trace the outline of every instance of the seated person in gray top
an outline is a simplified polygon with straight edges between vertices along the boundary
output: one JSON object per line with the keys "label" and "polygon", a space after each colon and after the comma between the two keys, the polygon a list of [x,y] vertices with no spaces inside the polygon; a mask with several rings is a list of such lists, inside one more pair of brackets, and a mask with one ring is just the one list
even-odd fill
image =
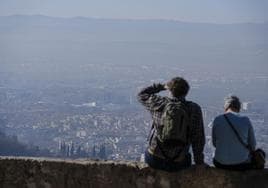
{"label": "seated person in gray top", "polygon": [[[250,152],[246,147],[242,145],[233,129],[234,128],[237,132],[241,138],[241,140],[254,150],[256,145],[256,142],[253,128],[251,123],[248,117],[239,114],[241,106],[241,103],[238,97],[234,96],[230,96],[225,99],[224,111],[225,109],[225,114],[217,116],[211,124],[212,128],[212,141],[215,148],[214,165],[219,168],[235,170],[244,170],[253,168],[253,164],[250,157]],[[227,122],[231,122],[232,126]]]}

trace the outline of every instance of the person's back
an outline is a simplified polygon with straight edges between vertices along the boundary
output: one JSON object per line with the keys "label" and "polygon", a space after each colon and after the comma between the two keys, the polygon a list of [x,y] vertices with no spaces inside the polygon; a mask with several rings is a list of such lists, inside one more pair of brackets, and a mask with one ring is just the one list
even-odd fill
{"label": "person's back", "polygon": [[[233,164],[237,164],[245,162],[250,162],[249,155],[249,150],[242,145],[238,140],[237,137],[223,115],[219,115],[221,116],[216,117],[213,124],[213,143],[216,147],[215,154],[215,159],[220,163],[229,165]],[[248,143],[255,148],[255,139],[252,126],[248,118],[244,116],[239,115],[238,113],[233,112],[229,112],[225,114],[230,120],[244,142],[244,143]]]}
{"label": "person's back", "polygon": [[252,167],[251,159],[249,150],[243,145],[236,134],[238,134],[241,139],[243,143],[245,143],[254,150],[256,145],[256,142],[252,125],[248,117],[239,115],[239,113],[241,106],[239,99],[235,96],[231,96],[226,98],[225,105],[225,113],[216,117],[212,123],[212,141],[215,148],[214,163],[216,167],[227,169],[241,170],[253,168]]}
{"label": "person's back", "polygon": [[[191,156],[189,152],[190,145],[192,145],[194,156],[194,160],[196,164],[204,164],[204,159],[203,152],[205,141],[203,125],[203,121],[201,109],[196,103],[190,102],[185,100],[185,96],[187,95],[189,88],[188,83],[182,78],[177,77],[173,79],[165,85],[163,84],[154,84],[141,90],[138,95],[138,99],[150,112],[152,116],[153,122],[149,140],[149,146],[145,153],[145,160],[151,167],[163,170],[170,171],[174,171],[191,166]],[[184,104],[188,110],[185,109],[189,115],[189,129],[187,132],[188,143],[178,143],[174,145],[170,144],[164,144],[158,139],[162,137],[161,136],[163,129],[163,115],[166,109],[166,108],[172,101],[172,105],[179,102]],[[171,98],[167,97],[163,97],[155,94],[157,93],[167,89],[171,92],[172,96]],[[183,117],[181,120],[183,121]]]}

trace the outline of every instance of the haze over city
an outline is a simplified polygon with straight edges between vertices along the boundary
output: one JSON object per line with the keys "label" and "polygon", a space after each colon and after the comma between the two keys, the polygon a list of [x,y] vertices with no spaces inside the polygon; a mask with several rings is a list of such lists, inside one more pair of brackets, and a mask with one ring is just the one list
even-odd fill
{"label": "haze over city", "polygon": [[188,99],[198,102],[203,110],[206,133],[206,162],[211,163],[213,151],[211,143],[211,127],[207,126],[215,116],[223,112],[223,98],[230,93],[240,96],[243,103],[243,113],[251,118],[257,137],[258,145],[268,152],[268,101],[268,67],[267,63],[268,55],[268,15],[267,11],[268,2],[264,0],[252,1],[248,0],[226,1],[205,0],[201,2],[191,1],[162,1],[158,0],[132,1],[80,1],[0,0],[0,132],[4,149],[2,153],[12,155],[49,156],[77,158],[82,157],[89,158],[139,160],[147,145],[147,137],[151,127],[149,114],[137,103],[136,94],[143,87],[156,82],[164,83],[174,76],[183,76],[190,82],[191,88]]}

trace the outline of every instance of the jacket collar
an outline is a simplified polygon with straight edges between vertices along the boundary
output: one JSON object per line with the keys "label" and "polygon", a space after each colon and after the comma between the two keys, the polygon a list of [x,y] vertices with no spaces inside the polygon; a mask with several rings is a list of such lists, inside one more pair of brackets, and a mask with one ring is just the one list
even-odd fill
{"label": "jacket collar", "polygon": [[229,109],[229,111],[228,109],[225,113],[227,114],[230,113],[232,114],[239,115],[239,113],[237,112],[235,112]]}
{"label": "jacket collar", "polygon": [[171,97],[171,100],[180,101],[186,101],[185,97]]}

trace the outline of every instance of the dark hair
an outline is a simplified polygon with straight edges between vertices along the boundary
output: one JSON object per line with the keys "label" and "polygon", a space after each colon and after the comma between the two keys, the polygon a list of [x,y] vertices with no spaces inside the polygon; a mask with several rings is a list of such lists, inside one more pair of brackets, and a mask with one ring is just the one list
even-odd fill
{"label": "dark hair", "polygon": [[188,83],[184,78],[180,77],[176,77],[172,79],[167,83],[168,88],[171,92],[174,97],[182,97],[186,96],[190,88],[189,84]]}

